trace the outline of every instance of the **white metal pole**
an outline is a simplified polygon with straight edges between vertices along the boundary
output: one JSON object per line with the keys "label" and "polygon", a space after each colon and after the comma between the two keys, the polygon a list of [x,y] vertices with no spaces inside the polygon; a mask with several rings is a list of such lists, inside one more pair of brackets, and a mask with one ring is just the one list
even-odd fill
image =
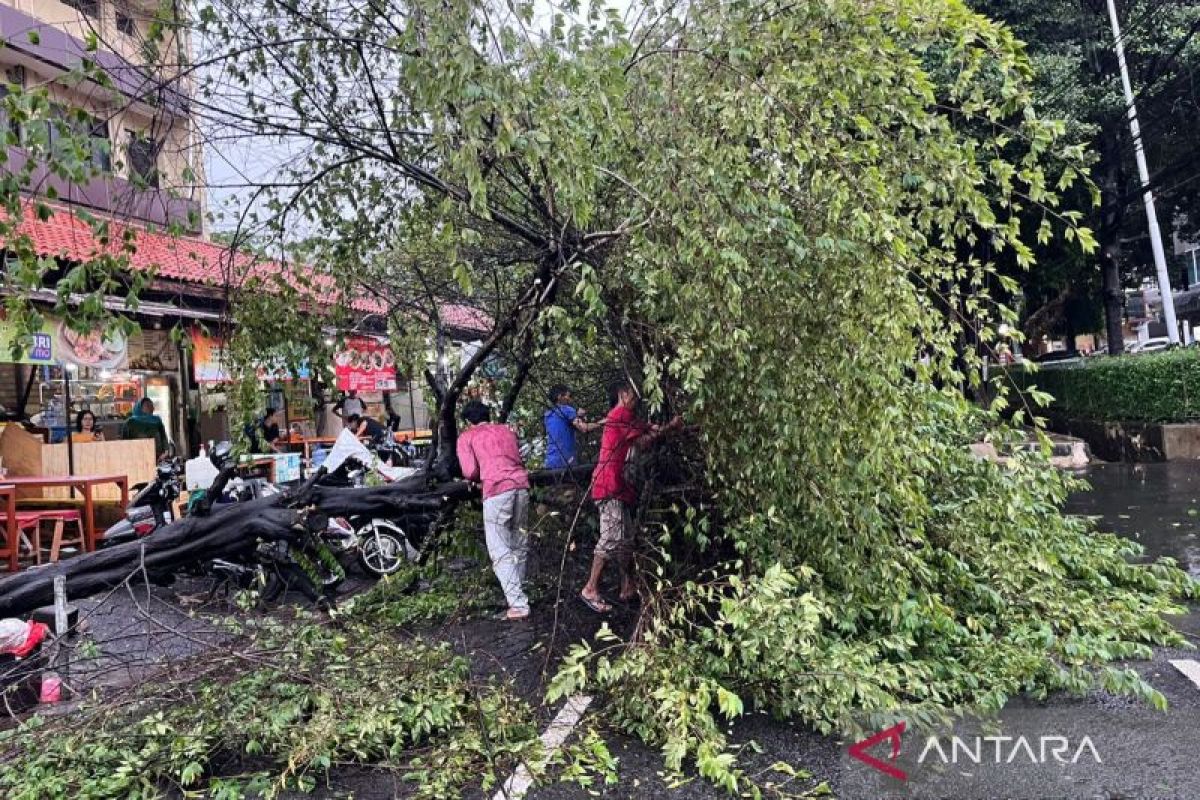
{"label": "white metal pole", "polygon": [[1115,0],[1108,0],[1107,4],[1115,39],[1116,52],[1128,109],[1128,115],[1134,147],[1136,161],[1143,190],[1143,196],[1152,248],[1162,302],[1164,321],[1171,344],[1178,344],[1180,340],[1163,243],[1150,184],[1150,178],[1140,130],[1132,87],[1127,67]]}

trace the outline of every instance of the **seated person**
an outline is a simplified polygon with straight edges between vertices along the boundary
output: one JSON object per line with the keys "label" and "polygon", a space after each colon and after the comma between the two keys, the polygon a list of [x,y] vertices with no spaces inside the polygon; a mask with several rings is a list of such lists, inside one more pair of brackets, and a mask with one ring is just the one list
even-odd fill
{"label": "seated person", "polygon": [[85,409],[78,413],[76,421],[76,429],[71,438],[73,443],[81,443],[99,441],[103,441],[104,437],[102,432],[96,428],[96,419],[93,412]]}
{"label": "seated person", "polygon": [[167,449],[169,442],[163,422],[159,416],[155,414],[155,407],[153,401],[147,397],[141,400],[133,413],[125,422],[122,428],[121,438],[126,440],[147,439],[155,439],[156,457],[161,458]]}

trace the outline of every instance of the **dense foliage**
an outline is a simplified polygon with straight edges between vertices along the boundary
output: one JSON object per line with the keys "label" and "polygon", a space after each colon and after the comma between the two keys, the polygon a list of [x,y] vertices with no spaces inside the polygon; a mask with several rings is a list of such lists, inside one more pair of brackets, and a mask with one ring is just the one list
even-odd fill
{"label": "dense foliage", "polygon": [[[1087,256],[1052,240],[1037,248],[1040,268],[1020,276],[1031,335],[1087,333],[1100,329],[1099,312],[1104,309],[1108,317],[1108,337],[1120,345],[1124,287],[1135,288],[1153,269],[1145,214],[1107,5],[1101,0],[968,0],[971,7],[1009,25],[1026,46],[1035,71],[1034,90],[1037,104],[1044,112],[1067,122],[1069,138],[1086,143],[1094,155],[1088,171],[1101,191],[1098,204],[1078,202],[1101,244],[1100,252]],[[1159,216],[1170,258],[1173,233],[1182,241],[1194,240],[1200,221],[1200,157],[1195,146],[1195,131],[1200,121],[1200,100],[1194,78],[1200,63],[1200,7],[1192,0],[1118,0],[1117,7]],[[1036,213],[1025,222],[1030,229],[1039,222]],[[1172,284],[1179,282],[1180,271],[1172,268]]]}
{"label": "dense foliage", "polygon": [[1200,420],[1200,355],[1194,347],[1141,355],[1090,359],[1077,365],[1046,368],[1035,371],[1018,367],[1006,371],[998,380],[1009,381],[1029,397],[1031,407],[1038,407],[1036,392],[1043,392],[1053,397],[1049,409],[1082,420],[1172,423]]}
{"label": "dense foliage", "polygon": [[447,646],[425,642],[397,631],[381,635],[380,619],[409,614],[403,606],[424,601],[392,591],[394,583],[386,581],[333,624],[308,621],[284,623],[266,619],[254,622],[232,646],[197,655],[177,675],[163,675],[117,697],[102,694],[72,717],[48,720],[39,716],[0,735],[0,793],[11,800],[98,800],[198,796],[221,800],[286,796],[322,787],[332,769],[359,765],[389,776],[414,797],[437,798],[459,796],[470,787],[492,790],[523,761],[539,779],[551,768],[557,778],[589,784],[611,777],[616,764],[595,732],[588,731],[568,749],[552,756],[544,754],[531,710],[502,683],[472,680],[467,660],[454,655]]}

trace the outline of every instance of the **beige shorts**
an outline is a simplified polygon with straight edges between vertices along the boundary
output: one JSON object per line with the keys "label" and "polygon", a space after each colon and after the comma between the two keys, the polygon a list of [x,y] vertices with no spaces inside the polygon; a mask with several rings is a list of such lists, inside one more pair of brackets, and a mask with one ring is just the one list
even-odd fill
{"label": "beige shorts", "polygon": [[598,502],[600,521],[600,536],[595,550],[600,553],[609,554],[630,549],[632,534],[632,520],[629,507],[619,499],[609,499]]}

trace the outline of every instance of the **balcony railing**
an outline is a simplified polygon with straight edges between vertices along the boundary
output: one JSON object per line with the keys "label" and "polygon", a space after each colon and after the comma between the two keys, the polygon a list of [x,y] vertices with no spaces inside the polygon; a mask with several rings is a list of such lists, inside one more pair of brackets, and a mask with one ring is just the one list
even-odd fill
{"label": "balcony railing", "polygon": [[[147,104],[162,113],[177,117],[186,117],[189,113],[189,101],[178,86],[163,86],[143,68],[110,51],[89,52],[83,43],[58,27],[42,22],[10,6],[0,4],[0,34],[6,47],[51,69],[69,71],[77,67],[85,59],[93,61],[111,77],[116,88],[127,98]],[[36,42],[30,41],[29,34],[32,30],[37,32]]]}

